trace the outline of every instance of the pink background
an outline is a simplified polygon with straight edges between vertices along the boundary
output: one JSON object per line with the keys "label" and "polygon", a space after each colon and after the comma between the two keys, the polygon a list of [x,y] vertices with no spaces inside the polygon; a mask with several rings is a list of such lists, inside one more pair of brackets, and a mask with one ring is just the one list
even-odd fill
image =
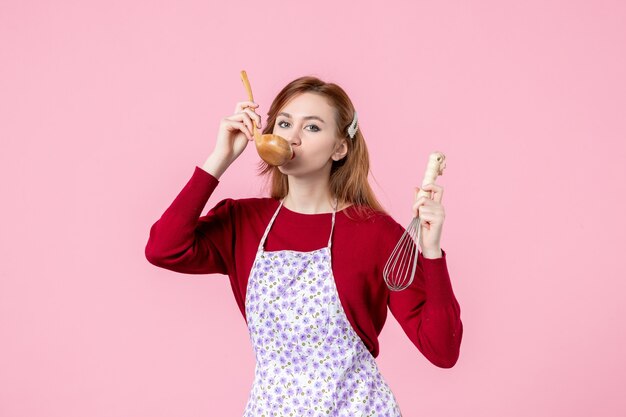
{"label": "pink background", "polygon": [[[401,224],[409,224],[413,185],[419,185],[428,153],[437,149],[447,154],[447,169],[437,183],[443,186],[446,215],[442,241],[465,328],[460,359],[452,369],[440,369],[429,363],[410,342],[390,314],[381,337],[380,367],[406,416],[625,416],[626,359],[624,236],[626,157],[626,5],[621,1],[323,2],[231,2],[171,1],[3,1],[0,7],[0,177],[3,203],[0,239],[0,416],[97,417],[241,416],[253,378],[254,359],[247,331],[225,276],[183,275],[154,267],[143,257],[149,229],[211,152],[220,117],[231,114],[237,101],[247,99],[238,72],[245,68],[264,117],[275,94],[290,80],[308,73],[342,85],[354,101],[370,151],[375,190],[386,207]],[[225,175],[203,213],[224,197],[261,196],[254,149],[250,147]]]}

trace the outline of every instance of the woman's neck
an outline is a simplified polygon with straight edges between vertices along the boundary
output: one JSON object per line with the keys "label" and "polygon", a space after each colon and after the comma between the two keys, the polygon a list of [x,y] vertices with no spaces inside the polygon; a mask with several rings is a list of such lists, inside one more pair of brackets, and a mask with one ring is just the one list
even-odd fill
{"label": "woman's neck", "polygon": [[283,204],[287,208],[292,211],[305,214],[315,214],[333,212],[334,198],[330,192],[328,178],[323,178],[314,179],[308,176],[307,179],[288,176],[289,190]]}

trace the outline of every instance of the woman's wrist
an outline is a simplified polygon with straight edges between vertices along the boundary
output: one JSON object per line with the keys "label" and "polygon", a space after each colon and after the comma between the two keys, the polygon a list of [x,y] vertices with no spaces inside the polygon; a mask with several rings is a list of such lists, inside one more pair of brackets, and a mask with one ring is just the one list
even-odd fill
{"label": "woman's wrist", "polygon": [[229,159],[214,152],[206,159],[204,164],[202,165],[202,169],[212,175],[217,179],[219,179],[227,169],[230,165],[232,163]]}
{"label": "woman's wrist", "polygon": [[424,258],[429,259],[434,259],[441,258],[443,255],[441,251],[441,248],[438,248],[434,249],[424,249],[422,252]]}

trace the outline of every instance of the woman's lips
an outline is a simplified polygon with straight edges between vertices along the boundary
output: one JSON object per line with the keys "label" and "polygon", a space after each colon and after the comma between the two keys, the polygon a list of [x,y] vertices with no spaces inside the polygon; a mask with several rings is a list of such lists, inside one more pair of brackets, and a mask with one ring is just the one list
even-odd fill
{"label": "woman's lips", "polygon": [[291,160],[295,158],[296,154],[295,155],[295,151],[292,150],[292,155]]}

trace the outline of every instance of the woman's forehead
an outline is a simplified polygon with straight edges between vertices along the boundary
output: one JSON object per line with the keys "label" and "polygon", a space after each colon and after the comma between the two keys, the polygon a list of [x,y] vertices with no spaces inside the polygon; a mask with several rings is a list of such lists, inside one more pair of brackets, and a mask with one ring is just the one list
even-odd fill
{"label": "woman's forehead", "polygon": [[309,92],[305,92],[298,95],[291,99],[278,113],[286,113],[293,118],[302,118],[312,116],[317,116],[325,120],[329,120],[334,114],[334,109],[329,103],[327,98],[319,94]]}

